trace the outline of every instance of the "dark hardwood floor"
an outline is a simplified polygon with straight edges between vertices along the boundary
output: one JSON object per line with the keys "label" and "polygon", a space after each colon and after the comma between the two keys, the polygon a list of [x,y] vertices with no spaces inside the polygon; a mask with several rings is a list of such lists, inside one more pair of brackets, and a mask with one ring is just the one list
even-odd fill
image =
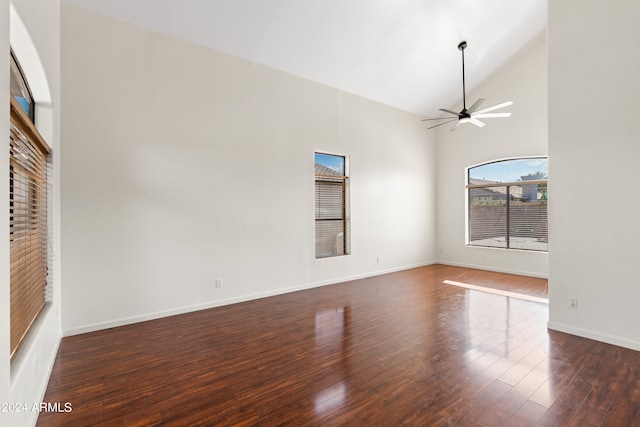
{"label": "dark hardwood floor", "polygon": [[640,353],[546,329],[548,305],[443,283],[446,280],[545,297],[546,280],[438,265],[405,271],[71,337],[63,338],[44,401],[72,404],[71,413],[40,413],[38,426],[196,426],[257,425],[438,426],[640,426]]}

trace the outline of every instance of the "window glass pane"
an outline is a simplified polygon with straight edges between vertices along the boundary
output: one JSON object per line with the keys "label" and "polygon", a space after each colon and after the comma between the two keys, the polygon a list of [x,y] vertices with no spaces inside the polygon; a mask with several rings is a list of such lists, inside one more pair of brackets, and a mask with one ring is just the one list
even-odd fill
{"label": "window glass pane", "polygon": [[468,203],[469,209],[468,244],[472,246],[484,246],[514,249],[548,251],[547,192],[547,158],[528,158],[499,161],[473,167],[468,170]]}
{"label": "window glass pane", "polygon": [[10,58],[10,93],[16,100],[23,110],[31,120],[33,123],[34,115],[33,100],[27,84],[19,65],[12,52]]}
{"label": "window glass pane", "polygon": [[506,187],[473,188],[469,190],[469,244],[472,245],[506,248],[506,227],[507,221],[506,198]]}
{"label": "window glass pane", "polygon": [[546,183],[544,184],[537,184],[510,186],[511,199],[509,205],[509,247],[516,249],[539,250],[544,251],[548,250],[548,224],[547,220]]}
{"label": "window glass pane", "polygon": [[546,179],[548,174],[547,158],[529,158],[527,159],[517,159],[505,161],[494,162],[474,167],[469,169],[469,179],[487,182],[515,182],[542,179]]}
{"label": "window glass pane", "polygon": [[316,257],[319,258],[345,255],[345,221],[341,220],[326,220],[324,221],[316,221]]}
{"label": "window glass pane", "polygon": [[333,171],[342,176],[346,175],[345,174],[345,158],[342,156],[332,155],[320,153],[315,153],[315,164],[323,166]]}

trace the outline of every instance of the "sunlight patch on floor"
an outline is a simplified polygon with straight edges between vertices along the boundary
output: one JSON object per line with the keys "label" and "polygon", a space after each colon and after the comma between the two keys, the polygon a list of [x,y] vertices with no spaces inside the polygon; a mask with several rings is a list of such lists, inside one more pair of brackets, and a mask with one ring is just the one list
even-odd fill
{"label": "sunlight patch on floor", "polygon": [[512,292],[481,286],[469,284],[464,283],[455,281],[448,280],[444,280],[443,283],[456,286],[488,293],[505,296],[513,298],[536,302],[548,304],[548,299],[519,293]]}

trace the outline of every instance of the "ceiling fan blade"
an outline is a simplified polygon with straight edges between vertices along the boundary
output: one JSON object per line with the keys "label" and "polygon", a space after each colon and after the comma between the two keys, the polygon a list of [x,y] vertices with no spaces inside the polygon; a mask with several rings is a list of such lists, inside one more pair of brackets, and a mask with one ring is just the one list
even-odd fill
{"label": "ceiling fan blade", "polygon": [[457,129],[462,123],[458,120],[456,124],[452,127],[451,131],[453,131]]}
{"label": "ceiling fan blade", "polygon": [[508,112],[510,113],[476,113],[471,115],[472,118],[477,118],[475,119],[482,118],[501,118],[510,117],[512,113]]}
{"label": "ceiling fan blade", "polygon": [[457,117],[459,114],[460,113],[449,110],[445,109],[441,109],[439,110],[445,112],[455,115]]}
{"label": "ceiling fan blade", "polygon": [[470,120],[470,124],[471,123],[478,127],[484,127],[486,124],[472,117]]}
{"label": "ceiling fan blade", "polygon": [[428,128],[426,129],[432,129],[439,126],[449,123],[458,119],[453,118],[451,119],[450,119],[445,122],[440,123],[435,125]]}
{"label": "ceiling fan blade", "polygon": [[473,112],[485,101],[487,100],[480,98],[472,105],[472,106],[467,109],[467,113],[469,113],[469,114]]}
{"label": "ceiling fan blade", "polygon": [[513,102],[511,101],[508,101],[489,107],[476,111],[476,114],[483,114],[492,111],[509,106],[513,104]]}
{"label": "ceiling fan blade", "polygon": [[450,120],[453,118],[449,117],[441,117],[439,118],[429,118],[421,119],[421,121],[426,121],[443,120]]}

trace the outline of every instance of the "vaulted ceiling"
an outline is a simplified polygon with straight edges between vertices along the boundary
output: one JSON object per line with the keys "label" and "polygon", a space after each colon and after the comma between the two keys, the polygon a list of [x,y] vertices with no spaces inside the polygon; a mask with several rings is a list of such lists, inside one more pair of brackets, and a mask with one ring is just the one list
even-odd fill
{"label": "vaulted ceiling", "polygon": [[261,64],[404,110],[423,115],[436,115],[438,108],[454,106],[461,102],[461,60],[457,45],[462,39],[468,42],[465,57],[467,91],[479,83],[546,27],[547,17],[547,0],[224,0],[64,0],[70,3],[131,23]]}

